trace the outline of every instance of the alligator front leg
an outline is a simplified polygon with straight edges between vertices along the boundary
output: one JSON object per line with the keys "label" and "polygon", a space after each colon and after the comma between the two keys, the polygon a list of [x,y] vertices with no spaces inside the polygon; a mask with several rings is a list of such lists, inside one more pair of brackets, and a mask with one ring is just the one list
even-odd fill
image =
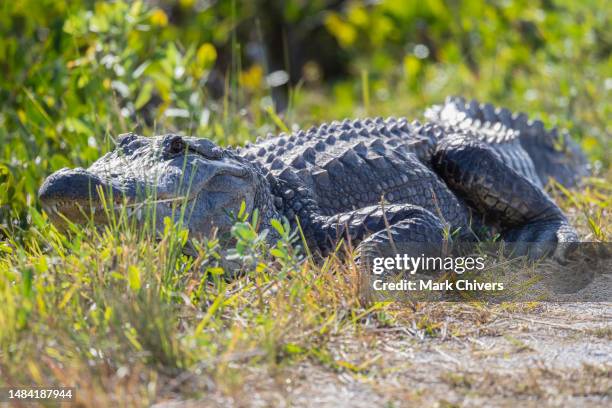
{"label": "alligator front leg", "polygon": [[439,218],[429,211],[421,207],[407,204],[396,204],[385,206],[380,205],[368,207],[328,218],[322,228],[329,244],[333,244],[340,237],[352,240],[353,244],[358,245],[355,254],[355,260],[364,274],[361,278],[366,278],[373,269],[377,258],[393,258],[397,256],[422,257],[420,256],[439,257],[449,249],[446,244],[450,242],[450,229]]}
{"label": "alligator front leg", "polygon": [[434,168],[453,190],[460,195],[485,217],[487,222],[498,224],[502,230],[502,238],[506,241],[515,243],[514,249],[517,255],[528,255],[534,259],[551,254],[562,259],[573,241],[578,242],[578,236],[556,204],[540,189],[501,161],[498,155],[487,145],[468,136],[453,135],[438,143],[433,159]]}

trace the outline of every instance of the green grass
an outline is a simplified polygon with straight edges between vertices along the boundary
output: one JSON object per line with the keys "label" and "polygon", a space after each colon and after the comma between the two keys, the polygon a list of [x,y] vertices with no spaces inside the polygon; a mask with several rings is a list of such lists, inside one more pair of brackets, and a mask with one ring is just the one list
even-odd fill
{"label": "green grass", "polygon": [[[291,88],[288,112],[275,112],[269,99],[270,91],[256,69],[233,62],[225,86],[234,91],[217,101],[202,87],[223,43],[232,41],[234,22],[253,10],[239,4],[237,18],[226,5],[196,13],[181,28],[165,21],[159,10],[145,4],[58,2],[0,5],[2,68],[0,122],[0,235],[0,385],[76,385],[78,401],[84,406],[145,405],[164,398],[200,398],[210,394],[241,399],[244,387],[269,377],[278,388],[288,373],[307,363],[366,382],[391,374],[396,367],[382,367],[376,355],[340,353],[337,342],[342,337],[377,348],[387,330],[410,329],[416,338],[436,339],[466,335],[465,324],[477,330],[503,312],[513,313],[507,306],[370,304],[361,300],[356,265],[335,255],[318,264],[292,245],[296,237],[277,224],[282,240],[269,249],[250,225],[239,218],[232,232],[237,240],[232,256],[249,266],[245,277],[224,280],[221,248],[215,239],[196,244],[197,257],[182,255],[187,232],[168,222],[160,238],[132,229],[125,217],[105,230],[75,227],[63,234],[51,226],[35,197],[43,177],[64,166],[86,166],[113,147],[113,136],[134,129],[148,135],[168,130],[204,136],[223,144],[241,144],[267,134],[330,120],[369,115],[419,117],[424,108],[450,94],[460,94],[532,113],[551,125],[567,127],[596,164],[596,173],[580,191],[553,190],[553,195],[586,240],[608,241],[612,224],[612,172],[610,166],[611,103],[610,11],[605,2],[559,2],[553,7],[517,1],[501,6],[466,0],[458,11],[442,2],[431,1],[394,11],[388,1],[371,9],[366,23],[359,16],[360,2],[326,17],[324,22],[350,58],[349,76],[332,81],[307,81]],[[428,43],[437,58],[421,59],[405,43]],[[468,389],[475,379],[461,375],[445,377],[446,381]],[[418,37],[415,28],[422,19],[430,30]],[[88,25],[84,16],[90,7],[94,17]],[[145,123],[144,115],[151,114],[153,123]],[[605,329],[595,335],[607,338]],[[449,316],[456,322],[446,327]]]}

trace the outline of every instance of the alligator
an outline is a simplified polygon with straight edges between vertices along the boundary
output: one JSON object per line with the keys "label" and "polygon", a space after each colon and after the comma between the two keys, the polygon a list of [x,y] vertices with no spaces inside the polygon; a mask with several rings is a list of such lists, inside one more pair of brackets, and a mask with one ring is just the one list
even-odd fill
{"label": "alligator", "polygon": [[434,106],[425,111],[426,123],[391,117],[336,121],[287,134],[274,135],[237,149],[220,147],[208,139],[170,134],[145,138],[131,133],[120,135],[116,141],[117,147],[86,168],[62,169],[49,176],[38,191],[42,206],[53,223],[62,226],[68,221],[82,223],[93,220],[95,224],[104,224],[109,218],[102,205],[109,201],[138,222],[145,223],[142,208],[153,202],[155,222],[160,226],[164,217],[182,218],[192,237],[227,236],[232,224],[230,213],[237,213],[242,204],[248,213],[258,212],[259,229],[269,229],[268,240],[277,238],[271,225],[272,219],[287,219],[293,228],[299,228],[308,246],[324,255],[333,250],[342,237],[353,245],[363,245],[391,243],[395,245],[490,238],[494,234],[509,242],[553,244],[555,251],[564,251],[565,244],[578,241],[577,233],[543,187],[552,179],[568,187],[577,185],[589,170],[588,162],[576,143],[556,129],[546,129],[541,121],[528,119],[527,114],[450,96],[443,104]]}

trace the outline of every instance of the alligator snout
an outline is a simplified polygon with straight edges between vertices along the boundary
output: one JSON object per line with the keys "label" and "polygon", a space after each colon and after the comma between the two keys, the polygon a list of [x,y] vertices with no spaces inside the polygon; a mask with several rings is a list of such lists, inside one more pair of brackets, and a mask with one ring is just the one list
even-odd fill
{"label": "alligator snout", "polygon": [[48,177],[40,188],[38,193],[43,209],[50,215],[53,220],[60,223],[63,216],[75,222],[85,221],[89,215],[102,207],[99,194],[101,190],[106,197],[113,195],[117,198],[122,196],[121,192],[105,183],[96,175],[82,168],[69,169],[63,168]]}
{"label": "alligator snout", "polygon": [[104,183],[96,176],[81,168],[72,169],[64,168],[49,176],[45,181],[39,190],[39,197],[43,205],[54,205],[64,201],[86,201],[93,197],[97,197],[97,191],[100,187],[105,188]]}

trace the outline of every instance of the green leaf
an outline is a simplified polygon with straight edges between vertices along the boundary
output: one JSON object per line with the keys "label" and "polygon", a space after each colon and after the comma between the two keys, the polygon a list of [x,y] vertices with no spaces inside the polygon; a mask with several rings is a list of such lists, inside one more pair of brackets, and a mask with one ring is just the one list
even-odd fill
{"label": "green leaf", "polygon": [[9,168],[4,165],[1,165],[0,163],[0,184],[5,183],[8,179],[10,175],[10,171]]}
{"label": "green leaf", "polygon": [[136,266],[135,265],[131,265],[128,269],[128,281],[130,288],[134,291],[140,290],[141,284],[140,269]]}
{"label": "green leaf", "polygon": [[241,204],[237,217],[238,220],[242,220],[246,212],[246,202],[243,200],[241,203]]}
{"label": "green leaf", "polygon": [[151,82],[145,82],[145,83],[141,89],[135,102],[134,105],[136,110],[140,109],[151,99],[153,90],[153,83]]}
{"label": "green leaf", "polygon": [[272,220],[271,221],[271,225],[281,236],[284,235],[285,235],[285,230],[282,224],[278,220],[274,219]]}
{"label": "green leaf", "polygon": [[294,343],[287,343],[285,347],[285,351],[289,354],[301,354],[305,352],[305,349],[298,345]]}

